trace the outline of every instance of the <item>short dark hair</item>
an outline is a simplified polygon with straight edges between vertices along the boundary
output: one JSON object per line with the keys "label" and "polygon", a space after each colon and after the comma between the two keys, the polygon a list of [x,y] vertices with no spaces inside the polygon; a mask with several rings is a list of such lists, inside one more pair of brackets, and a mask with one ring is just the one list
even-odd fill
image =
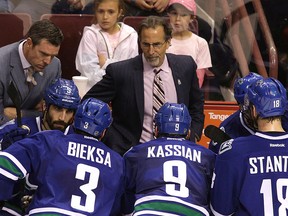
{"label": "short dark hair", "polygon": [[172,31],[170,27],[169,22],[167,22],[167,20],[162,17],[156,16],[149,16],[143,20],[142,21],[139,27],[138,31],[138,35],[140,42],[141,40],[141,33],[144,28],[146,29],[149,28],[155,28],[158,26],[163,26],[165,35],[165,41],[171,39],[172,35]]}
{"label": "short dark hair", "polygon": [[27,34],[26,33],[26,38],[30,37],[33,43],[33,45],[35,45],[39,44],[41,40],[45,39],[50,43],[53,45],[59,47],[62,42],[64,38],[63,34],[60,28],[58,27],[52,22],[50,20],[44,19],[45,20],[36,21],[30,28]]}

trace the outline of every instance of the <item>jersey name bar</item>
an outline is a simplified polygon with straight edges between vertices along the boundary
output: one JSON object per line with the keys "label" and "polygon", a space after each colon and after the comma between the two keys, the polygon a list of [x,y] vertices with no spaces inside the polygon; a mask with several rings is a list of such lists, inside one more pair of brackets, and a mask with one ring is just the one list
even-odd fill
{"label": "jersey name bar", "polygon": [[267,157],[262,156],[260,157],[253,157],[249,158],[250,169],[250,174],[264,173],[281,172],[287,172],[288,170],[288,156],[265,156]]}
{"label": "jersey name bar", "polygon": [[111,157],[110,152],[106,152],[105,150],[84,144],[77,143],[73,142],[69,142],[68,147],[67,155],[83,159],[87,160],[101,164],[105,165],[111,168]]}
{"label": "jersey name bar", "polygon": [[164,146],[152,146],[148,147],[147,152],[147,158],[156,158],[154,157],[160,158],[172,156],[176,156],[183,157],[191,161],[201,163],[201,151],[193,150],[184,146],[178,145],[166,145]]}

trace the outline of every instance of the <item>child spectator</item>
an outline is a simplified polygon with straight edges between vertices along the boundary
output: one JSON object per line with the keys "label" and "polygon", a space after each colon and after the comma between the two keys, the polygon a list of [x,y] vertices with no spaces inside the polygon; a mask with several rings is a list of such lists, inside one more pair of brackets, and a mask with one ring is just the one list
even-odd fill
{"label": "child spectator", "polygon": [[84,76],[89,77],[88,88],[90,88],[99,81],[100,81],[105,73],[106,68],[110,63],[119,61],[134,57],[138,54],[138,36],[136,31],[131,27],[123,23],[117,21],[122,17],[123,11],[123,4],[121,0],[95,0],[94,4],[95,8],[95,16],[92,25],[84,28],[84,33],[79,45],[76,57],[76,69]]}
{"label": "child spectator", "polygon": [[189,27],[189,23],[195,18],[196,12],[196,3],[192,0],[170,0],[169,5],[167,10],[171,25],[173,30],[172,33],[171,47],[167,51],[168,53],[181,54],[192,56],[197,65],[197,76],[199,80],[199,87],[201,87],[203,83],[206,69],[212,66],[211,61],[210,53],[207,41],[195,34],[190,31]]}

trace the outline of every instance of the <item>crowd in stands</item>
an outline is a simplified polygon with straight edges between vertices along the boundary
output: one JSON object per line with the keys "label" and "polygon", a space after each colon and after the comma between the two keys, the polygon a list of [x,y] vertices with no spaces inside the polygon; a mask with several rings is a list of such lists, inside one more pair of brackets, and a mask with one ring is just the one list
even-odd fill
{"label": "crowd in stands", "polygon": [[[168,51],[177,54],[187,54],[192,56],[198,65],[197,71],[200,88],[208,75],[214,74],[214,78],[216,87],[223,86],[231,89],[231,84],[235,76],[238,72],[237,64],[231,51],[220,42],[208,44],[211,39],[211,26],[199,16],[196,18],[196,5],[194,1],[188,4],[179,1],[180,9],[182,8],[185,13],[192,14],[186,17],[187,22],[190,26],[197,19],[196,23],[189,27],[185,27],[186,34],[191,34],[192,30],[196,28],[199,34],[195,34],[188,39],[182,36],[173,37],[171,41],[172,45]],[[86,14],[93,15],[100,1],[84,0],[61,0],[53,1],[29,0],[25,1],[7,0],[2,3],[0,11],[14,13],[25,13],[30,14],[32,18],[32,22],[39,20],[43,14]],[[76,60],[75,65],[75,69],[85,76],[89,77],[90,87],[104,75],[106,66],[111,62],[126,59],[134,56],[136,52],[132,53],[124,54],[119,57],[119,49],[122,49],[123,44],[117,48],[114,56],[110,47],[100,56],[104,56],[109,60],[105,64],[101,62],[99,65],[95,65],[99,59],[94,56],[93,60],[80,58],[73,52],[73,56]],[[168,1],[160,1],[154,2],[153,7],[143,0],[119,2],[119,16],[116,23],[123,25],[123,18],[127,16],[144,16],[153,15],[168,16],[167,10],[169,5],[169,10],[173,7],[178,7],[177,1],[171,6]],[[89,46],[85,45],[90,42],[86,33],[81,42],[78,52],[83,52],[83,48],[86,53],[89,49],[93,49],[92,44],[97,40],[101,40],[97,37],[92,37],[93,41]],[[234,100],[232,94],[232,99],[221,94],[220,90],[215,90],[219,92],[219,97],[215,97],[215,100]],[[185,41],[188,45],[190,41],[196,45],[188,49],[183,49]],[[218,56],[225,56],[228,61],[219,65],[219,60],[222,60]],[[98,24],[95,18],[92,21],[91,30]],[[98,67],[97,72],[91,73],[91,68]],[[209,89],[203,86],[203,91],[213,91],[213,88]],[[99,48],[101,53],[106,49],[106,45]],[[90,79],[93,73],[97,73],[96,77]],[[63,77],[68,78],[66,70]],[[6,10],[8,6],[15,9]],[[77,73],[73,71],[70,78]],[[88,32],[88,26],[83,30]],[[225,76],[228,70],[230,76]],[[132,44],[129,49],[135,48]],[[63,57],[62,50],[59,55]],[[173,34],[177,34],[175,28]],[[105,42],[109,39],[107,38],[103,41]],[[178,40],[181,37],[183,41]],[[79,46],[76,42],[75,46]],[[170,16],[171,21],[172,23],[172,17]],[[120,35],[123,39],[123,34]],[[64,62],[63,65],[68,64]],[[212,55],[210,57],[210,51]],[[84,62],[89,62],[88,64]]]}

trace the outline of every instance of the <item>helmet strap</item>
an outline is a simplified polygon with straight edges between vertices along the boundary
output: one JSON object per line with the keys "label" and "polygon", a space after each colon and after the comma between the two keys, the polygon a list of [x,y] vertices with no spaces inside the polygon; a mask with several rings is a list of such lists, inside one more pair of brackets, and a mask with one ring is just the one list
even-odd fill
{"label": "helmet strap", "polygon": [[50,105],[47,106],[45,103],[44,115],[43,113],[41,128],[44,130],[51,130],[51,128],[50,128],[48,123],[47,118],[49,118],[48,114]]}
{"label": "helmet strap", "polygon": [[[191,135],[191,130],[189,129],[185,138],[187,140],[189,140]],[[195,143],[197,139],[195,137]]]}
{"label": "helmet strap", "polygon": [[155,126],[155,128],[153,132],[153,136],[154,138],[158,138],[159,134],[159,131],[157,126]]}
{"label": "helmet strap", "polygon": [[102,140],[106,133],[107,129],[104,129],[104,130],[98,139],[100,142]]}
{"label": "helmet strap", "polygon": [[257,132],[258,129],[258,120],[260,117],[258,113],[257,114],[256,109],[254,105],[252,105],[250,109],[250,113],[252,114],[250,114],[252,119],[253,127]]}

